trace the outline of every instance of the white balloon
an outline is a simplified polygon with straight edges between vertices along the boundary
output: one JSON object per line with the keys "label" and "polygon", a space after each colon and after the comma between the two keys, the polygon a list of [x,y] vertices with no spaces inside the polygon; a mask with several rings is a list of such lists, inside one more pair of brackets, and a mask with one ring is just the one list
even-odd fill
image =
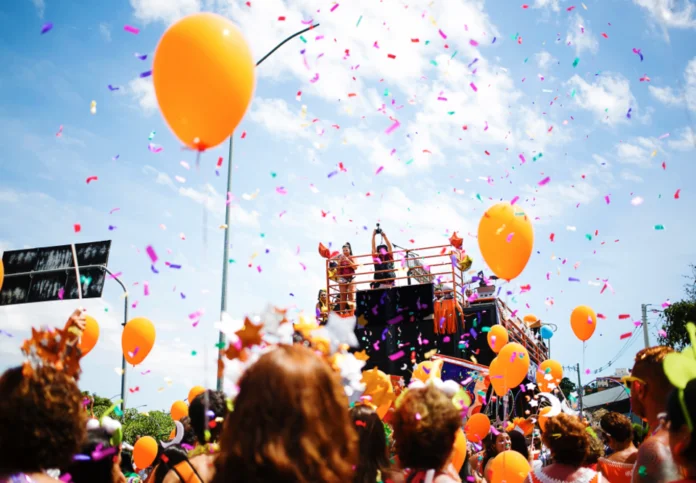
{"label": "white balloon", "polygon": [[443,392],[448,395],[448,397],[452,398],[458,391],[460,387],[460,386],[456,381],[452,380],[448,380],[443,383],[443,385],[441,388]]}
{"label": "white balloon", "polygon": [[416,379],[409,384],[408,388],[411,389],[418,389],[425,388],[425,383],[420,380]]}
{"label": "white balloon", "polygon": [[551,410],[544,415],[545,417],[550,418],[558,415],[562,412],[562,408],[561,403],[557,397],[550,393],[541,393],[537,395],[540,399],[542,397],[546,398],[551,405]]}

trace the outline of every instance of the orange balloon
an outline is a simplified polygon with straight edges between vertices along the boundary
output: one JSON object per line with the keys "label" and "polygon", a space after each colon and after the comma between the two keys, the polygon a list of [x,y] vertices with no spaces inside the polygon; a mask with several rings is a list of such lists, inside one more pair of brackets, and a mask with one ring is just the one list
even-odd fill
{"label": "orange balloon", "polygon": [[175,401],[172,405],[170,411],[171,418],[175,421],[178,421],[184,417],[188,415],[188,406],[185,402],[181,401]]}
{"label": "orange balloon", "polygon": [[[563,377],[563,370],[561,364],[554,360],[549,359],[542,362],[538,368],[536,382],[541,392],[551,392],[553,388],[558,387]],[[551,375],[552,379],[548,380],[546,377],[547,373]],[[551,387],[552,384],[556,386]]]}
{"label": "orange balloon", "polygon": [[160,40],[154,55],[153,66],[153,82],[159,106],[165,120],[176,136],[189,147],[199,151],[215,147],[229,137],[241,121],[251,101],[255,85],[255,66],[250,49],[238,28],[230,21],[222,16],[210,13],[200,13],[185,17],[169,27]]}
{"label": "orange balloon", "polygon": [[154,438],[150,436],[145,436],[138,439],[135,444],[133,450],[133,464],[139,469],[146,469],[153,463],[158,453],[158,445]]}
{"label": "orange balloon", "polygon": [[85,318],[86,322],[86,326],[80,339],[79,346],[82,353],[82,357],[86,356],[95,346],[99,338],[100,332],[100,328],[96,320],[88,314]]}
{"label": "orange balloon", "polygon": [[1,291],[4,279],[4,266],[2,261],[0,258],[0,289]]}
{"label": "orange balloon", "polygon": [[423,382],[427,382],[431,378],[440,378],[443,362],[443,361],[439,359],[435,361],[426,360],[418,364],[412,374],[412,377],[417,379]]}
{"label": "orange balloon", "polygon": [[490,471],[491,477],[490,483],[523,483],[531,470],[529,463],[522,454],[512,450],[506,450],[496,456],[491,463],[491,467]]}
{"label": "orange balloon", "polygon": [[477,443],[481,443],[484,438],[488,435],[491,425],[490,420],[487,415],[480,413],[476,413],[467,420],[465,427],[466,436],[468,440]]}
{"label": "orange balloon", "polygon": [[456,434],[453,449],[453,453],[451,458],[451,462],[458,474],[461,469],[464,463],[466,457],[467,449],[467,440],[462,430],[460,428]]}
{"label": "orange balloon", "polygon": [[505,379],[506,387],[511,388],[517,386],[522,383],[529,371],[530,361],[529,355],[525,347],[518,343],[507,343],[501,350],[497,358]]}
{"label": "orange balloon", "polygon": [[576,337],[582,341],[586,341],[591,338],[596,328],[597,322],[596,315],[592,308],[583,305],[575,308],[571,314],[571,327]]}
{"label": "orange balloon", "polygon": [[546,424],[549,418],[545,416],[548,413],[552,410],[552,407],[548,406],[541,409],[537,418],[540,427],[543,432],[545,429]]}
{"label": "orange balloon", "polygon": [[487,335],[488,344],[493,352],[497,354],[507,344],[509,340],[509,336],[507,330],[501,325],[492,325]]}
{"label": "orange balloon", "polygon": [[506,202],[497,204],[488,209],[480,221],[478,231],[478,242],[481,253],[486,263],[497,276],[508,281],[518,276],[524,269],[532,253],[534,237],[531,221],[527,215],[517,206],[513,206]]}
{"label": "orange balloon", "polygon": [[122,335],[122,350],[127,362],[133,365],[141,363],[148,355],[154,345],[156,334],[155,328],[151,321],[143,317],[138,317],[129,321],[124,328]]}
{"label": "orange balloon", "polygon": [[204,387],[200,386],[195,386],[189,391],[188,396],[188,400],[189,406],[195,398],[199,395],[205,392],[206,390]]}
{"label": "orange balloon", "polygon": [[503,371],[498,356],[491,361],[489,368],[489,375],[490,381],[493,387],[495,392],[498,396],[502,396],[507,393],[509,388],[506,383]]}

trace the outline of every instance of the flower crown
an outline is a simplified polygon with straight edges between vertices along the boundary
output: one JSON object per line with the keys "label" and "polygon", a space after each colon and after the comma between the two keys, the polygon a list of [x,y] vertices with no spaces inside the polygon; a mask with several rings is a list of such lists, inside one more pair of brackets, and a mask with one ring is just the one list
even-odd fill
{"label": "flower crown", "polygon": [[82,353],[78,346],[79,335],[75,334],[74,329],[70,328],[60,329],[52,329],[44,328],[38,329],[32,328],[32,337],[22,344],[21,349],[27,359],[23,366],[23,374],[27,377],[31,376],[37,368],[50,366],[78,380],[81,373],[80,360]]}

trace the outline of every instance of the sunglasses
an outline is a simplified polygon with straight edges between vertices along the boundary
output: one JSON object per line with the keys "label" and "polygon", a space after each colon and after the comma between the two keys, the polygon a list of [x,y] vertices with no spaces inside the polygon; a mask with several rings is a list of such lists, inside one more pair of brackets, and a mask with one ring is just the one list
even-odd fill
{"label": "sunglasses", "polygon": [[624,376],[621,380],[626,388],[630,391],[634,382],[638,382],[638,383],[643,385],[644,386],[648,385],[645,381],[640,378],[633,376]]}

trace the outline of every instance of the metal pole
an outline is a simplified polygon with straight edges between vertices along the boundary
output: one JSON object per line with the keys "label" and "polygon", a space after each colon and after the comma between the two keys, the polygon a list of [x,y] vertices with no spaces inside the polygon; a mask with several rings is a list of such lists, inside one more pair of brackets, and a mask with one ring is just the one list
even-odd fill
{"label": "metal pole", "polygon": [[[124,293],[124,311],[122,327],[125,327],[128,320],[128,292],[125,286],[118,277],[114,276],[112,272],[105,266],[103,268],[121,287]],[[121,390],[121,410],[125,413],[126,405],[126,372],[127,368],[125,354],[122,354],[122,359]]]}
{"label": "metal pole", "polygon": [[649,337],[648,327],[647,312],[647,308],[650,304],[641,304],[642,316],[642,324],[644,340],[645,348],[647,348],[650,346]]}
{"label": "metal pole", "polygon": [[578,393],[579,399],[580,415],[582,419],[583,411],[583,395],[584,389],[581,381],[580,364],[576,362],[576,369],[575,367],[578,377]]}
{"label": "metal pole", "polygon": [[[230,221],[230,202],[228,201],[225,215],[226,225],[224,238],[223,265],[221,295],[221,315],[227,311],[227,279],[229,259]],[[257,67],[283,45],[290,40],[302,34],[319,26],[321,24],[315,24],[286,38],[260,59],[256,64]],[[227,187],[227,193],[231,193],[233,148],[233,133],[229,140],[228,161],[227,166],[228,170]],[[218,345],[219,349],[218,358],[218,367],[222,364],[224,343],[226,343],[225,336],[222,331],[219,334]],[[223,381],[219,369],[216,386],[218,391],[222,391]],[[125,383],[125,374],[122,383]]]}

